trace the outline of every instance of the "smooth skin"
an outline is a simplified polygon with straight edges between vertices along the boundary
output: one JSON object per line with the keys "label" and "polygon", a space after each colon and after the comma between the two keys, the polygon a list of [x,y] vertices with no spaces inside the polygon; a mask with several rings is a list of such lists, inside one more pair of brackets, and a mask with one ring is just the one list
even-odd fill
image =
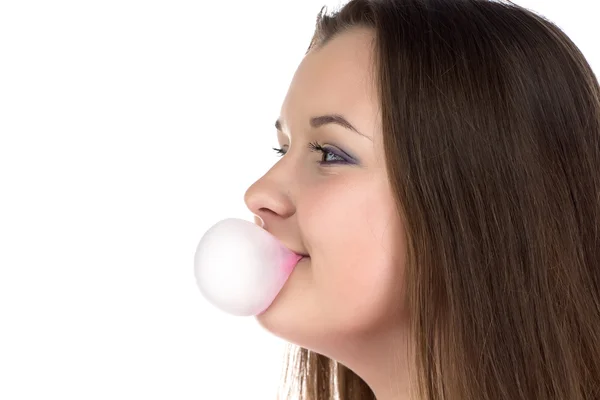
{"label": "smooth skin", "polygon": [[[380,400],[408,398],[408,365],[405,348],[407,320],[402,287],[405,264],[406,242],[403,224],[396,210],[385,167],[379,107],[373,74],[373,32],[365,28],[354,28],[337,36],[322,48],[306,55],[294,75],[280,112],[277,134],[280,147],[285,153],[266,174],[248,188],[244,198],[257,223],[297,253],[310,255],[298,264],[270,308],[256,318],[260,325],[276,336],[339,361],[364,379]],[[327,123],[315,128],[310,125],[311,118],[324,115],[342,115],[359,133],[335,123]],[[326,150],[324,154],[307,147],[315,141]]]}

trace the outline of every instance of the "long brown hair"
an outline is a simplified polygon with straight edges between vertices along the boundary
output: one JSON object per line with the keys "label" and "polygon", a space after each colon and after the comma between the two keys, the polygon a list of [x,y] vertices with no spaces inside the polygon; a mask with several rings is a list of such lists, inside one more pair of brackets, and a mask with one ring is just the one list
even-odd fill
{"label": "long brown hair", "polygon": [[[513,3],[475,0],[353,0],[331,15],[319,12],[315,32],[307,53],[350,27],[367,27],[376,32],[374,67],[381,110],[386,162],[391,186],[407,235],[406,304],[410,314],[416,395],[418,399],[466,400],[599,399],[600,389],[600,87],[594,73],[575,44],[551,21]],[[290,343],[283,384],[288,390],[283,399],[375,399],[374,394],[362,379],[340,363]]]}

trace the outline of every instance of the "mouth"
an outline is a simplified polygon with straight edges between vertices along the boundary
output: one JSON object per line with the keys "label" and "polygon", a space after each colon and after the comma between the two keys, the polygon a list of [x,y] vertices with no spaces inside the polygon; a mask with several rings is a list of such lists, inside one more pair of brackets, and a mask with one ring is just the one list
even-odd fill
{"label": "mouth", "polygon": [[298,264],[306,260],[309,260],[310,258],[310,256],[306,254],[296,253],[297,256],[302,257],[298,259],[297,264]]}
{"label": "mouth", "polygon": [[304,258],[309,258],[310,256],[308,254],[302,253],[292,250],[292,252],[299,256],[303,257]]}
{"label": "mouth", "polygon": [[297,261],[296,265],[298,266],[303,265],[309,263],[311,259],[310,258],[309,256],[304,256]]}

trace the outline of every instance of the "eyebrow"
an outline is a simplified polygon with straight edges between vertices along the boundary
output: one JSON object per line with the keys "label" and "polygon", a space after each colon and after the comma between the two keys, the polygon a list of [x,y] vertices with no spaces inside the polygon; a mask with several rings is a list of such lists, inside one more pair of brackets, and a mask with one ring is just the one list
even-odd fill
{"label": "eyebrow", "polygon": [[[372,139],[359,131],[342,116],[338,114],[334,114],[330,115],[324,115],[310,118],[310,126],[315,129],[327,124],[335,124],[339,125],[356,133],[372,141]],[[281,123],[279,119],[275,122],[275,126],[277,130],[282,131]]]}

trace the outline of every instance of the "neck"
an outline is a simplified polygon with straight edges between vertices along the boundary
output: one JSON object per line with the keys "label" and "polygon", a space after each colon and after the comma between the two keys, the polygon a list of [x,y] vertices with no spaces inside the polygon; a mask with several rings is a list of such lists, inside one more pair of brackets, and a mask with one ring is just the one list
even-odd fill
{"label": "neck", "polygon": [[332,357],[350,369],[365,381],[374,393],[378,400],[410,400],[409,372],[410,364],[408,360],[408,339],[405,330],[393,329],[387,332],[378,334],[371,333],[361,338],[352,339],[344,344],[345,349],[340,349],[340,355]]}

